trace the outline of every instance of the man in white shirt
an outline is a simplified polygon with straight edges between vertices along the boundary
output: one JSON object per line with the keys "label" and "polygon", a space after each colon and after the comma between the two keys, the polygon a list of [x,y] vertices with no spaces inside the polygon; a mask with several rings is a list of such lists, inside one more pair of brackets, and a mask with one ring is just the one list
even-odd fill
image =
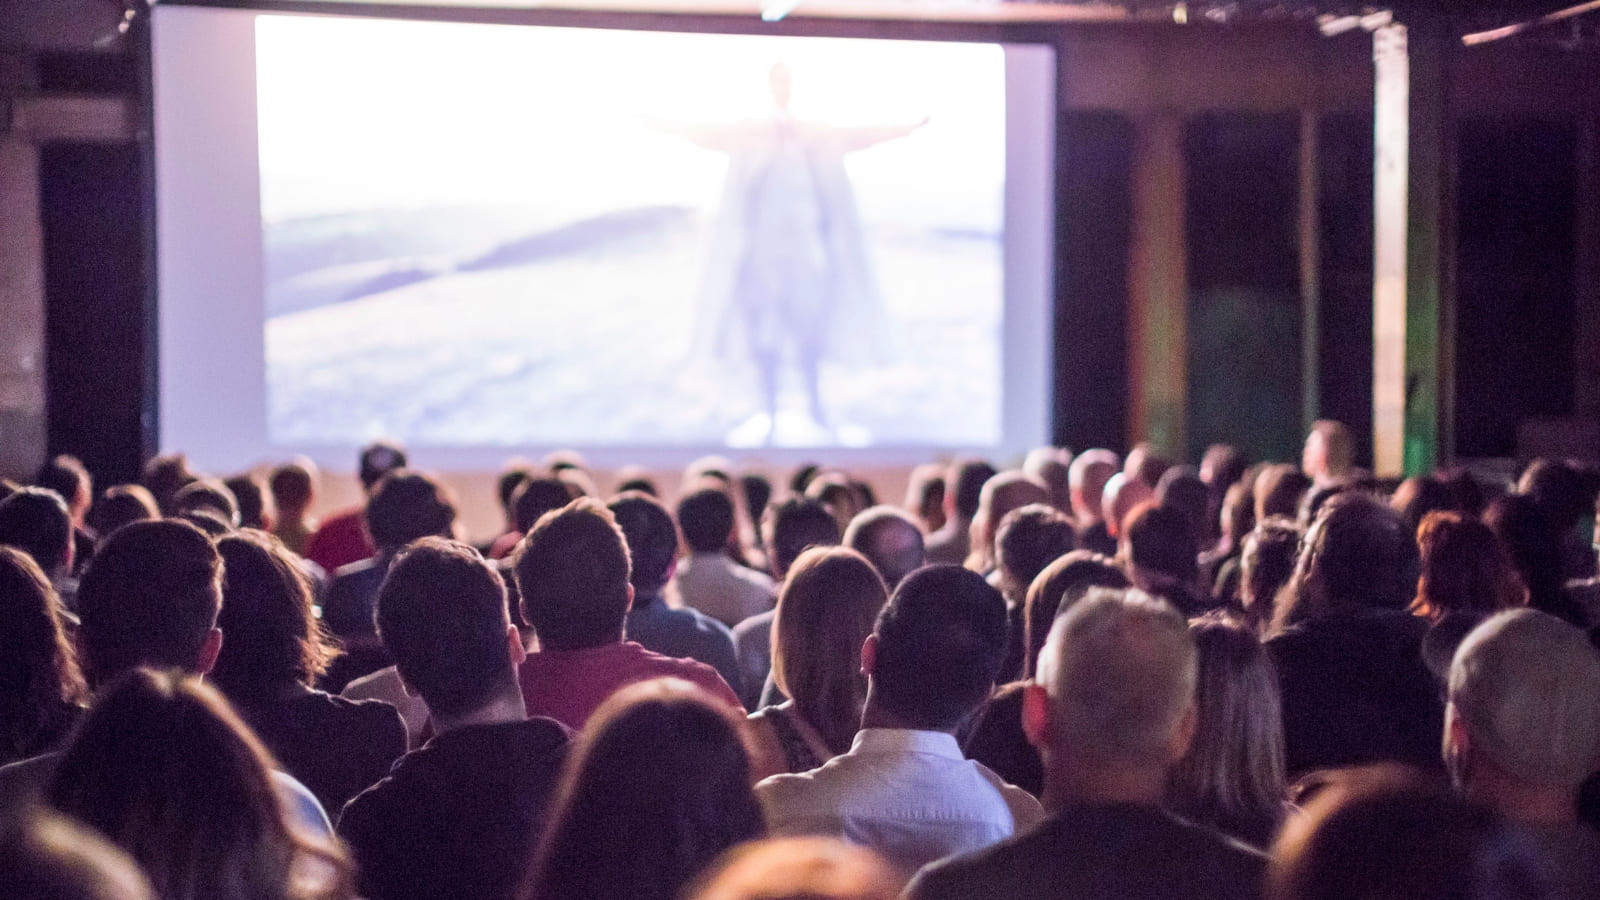
{"label": "man in white shirt", "polygon": [[771,610],[776,592],[772,579],[733,560],[727,552],[735,521],[734,505],[730,497],[720,490],[707,488],[693,492],[682,499],[677,506],[677,520],[691,554],[678,567],[675,582],[678,594],[683,604],[717,620],[731,628],[747,618]]}
{"label": "man in white shirt", "polygon": [[807,773],[769,777],[755,788],[774,835],[827,834],[870,847],[909,872],[937,859],[986,847],[1042,820],[1043,810],[1034,798],[962,755],[952,732],[989,696],[1004,654],[1007,629],[1005,606],[1000,594],[976,573],[949,565],[924,568],[907,577],[895,592],[862,650],[862,669],[869,679],[861,729],[850,751]]}

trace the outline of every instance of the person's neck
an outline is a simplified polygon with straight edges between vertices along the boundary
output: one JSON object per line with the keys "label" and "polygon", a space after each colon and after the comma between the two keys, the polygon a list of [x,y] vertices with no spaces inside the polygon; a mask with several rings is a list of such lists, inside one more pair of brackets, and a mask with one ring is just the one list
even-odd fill
{"label": "person's neck", "polygon": [[1041,803],[1051,812],[1072,806],[1100,806],[1123,805],[1158,806],[1164,797],[1166,784],[1166,773],[1164,769],[1063,764],[1047,765]]}
{"label": "person's neck", "polygon": [[665,602],[661,595],[661,588],[650,592],[640,591],[636,596],[630,611],[637,611],[652,606],[656,604]]}
{"label": "person's neck", "polygon": [[884,708],[881,703],[875,702],[870,693],[863,709],[861,728],[932,731],[950,734],[954,734],[955,728],[942,728],[930,727]]}
{"label": "person's neck", "polygon": [[503,686],[488,703],[468,712],[453,716],[442,715],[435,711],[430,711],[436,733],[440,734],[470,726],[507,724],[527,720],[527,713],[521,689],[514,681],[508,686]]}
{"label": "person's neck", "polygon": [[1480,771],[1475,772],[1465,786],[1465,792],[1469,798],[1490,806],[1512,821],[1525,826],[1554,826],[1571,824],[1577,821],[1575,791],[1566,791],[1523,783],[1497,772],[1484,771],[1479,767]]}

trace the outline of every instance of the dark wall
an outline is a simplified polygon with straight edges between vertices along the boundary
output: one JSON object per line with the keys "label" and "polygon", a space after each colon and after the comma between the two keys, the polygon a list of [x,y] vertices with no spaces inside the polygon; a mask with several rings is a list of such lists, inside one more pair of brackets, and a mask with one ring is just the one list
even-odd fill
{"label": "dark wall", "polygon": [[1345,422],[1357,437],[1357,465],[1371,467],[1373,348],[1373,122],[1371,113],[1325,115],[1318,124],[1320,258],[1319,262],[1318,369],[1319,416]]}

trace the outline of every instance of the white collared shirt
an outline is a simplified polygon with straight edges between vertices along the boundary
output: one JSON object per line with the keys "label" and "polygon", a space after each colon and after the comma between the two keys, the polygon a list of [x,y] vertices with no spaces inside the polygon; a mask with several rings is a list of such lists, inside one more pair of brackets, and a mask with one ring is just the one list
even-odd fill
{"label": "white collared shirt", "polygon": [[725,554],[720,553],[694,553],[680,563],[675,576],[675,587],[682,604],[720,621],[731,628],[748,618],[774,608],[775,586],[770,577],[738,564]]}
{"label": "white collared shirt", "polygon": [[1033,826],[1045,817],[1038,801],[980,764],[964,758],[955,739],[945,732],[871,728],[860,730],[848,752],[807,773],[769,777],[755,787],[773,835],[815,834],[836,836],[873,849],[908,872],[944,857],[980,849]]}

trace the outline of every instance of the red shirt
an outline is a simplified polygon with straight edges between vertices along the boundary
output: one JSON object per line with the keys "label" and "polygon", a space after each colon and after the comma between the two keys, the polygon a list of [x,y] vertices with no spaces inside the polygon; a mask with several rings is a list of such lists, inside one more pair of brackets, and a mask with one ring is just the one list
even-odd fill
{"label": "red shirt", "polygon": [[341,566],[369,558],[377,553],[366,532],[364,522],[364,510],[360,507],[344,511],[326,519],[306,543],[304,555],[332,575]]}
{"label": "red shirt", "polygon": [[648,650],[636,643],[624,641],[580,650],[544,650],[528,655],[520,670],[520,681],[529,716],[548,716],[576,731],[581,729],[595,709],[619,689],[633,683],[664,677],[683,679],[698,686],[742,716],[744,711],[739,699],[715,669],[696,661],[665,656]]}

